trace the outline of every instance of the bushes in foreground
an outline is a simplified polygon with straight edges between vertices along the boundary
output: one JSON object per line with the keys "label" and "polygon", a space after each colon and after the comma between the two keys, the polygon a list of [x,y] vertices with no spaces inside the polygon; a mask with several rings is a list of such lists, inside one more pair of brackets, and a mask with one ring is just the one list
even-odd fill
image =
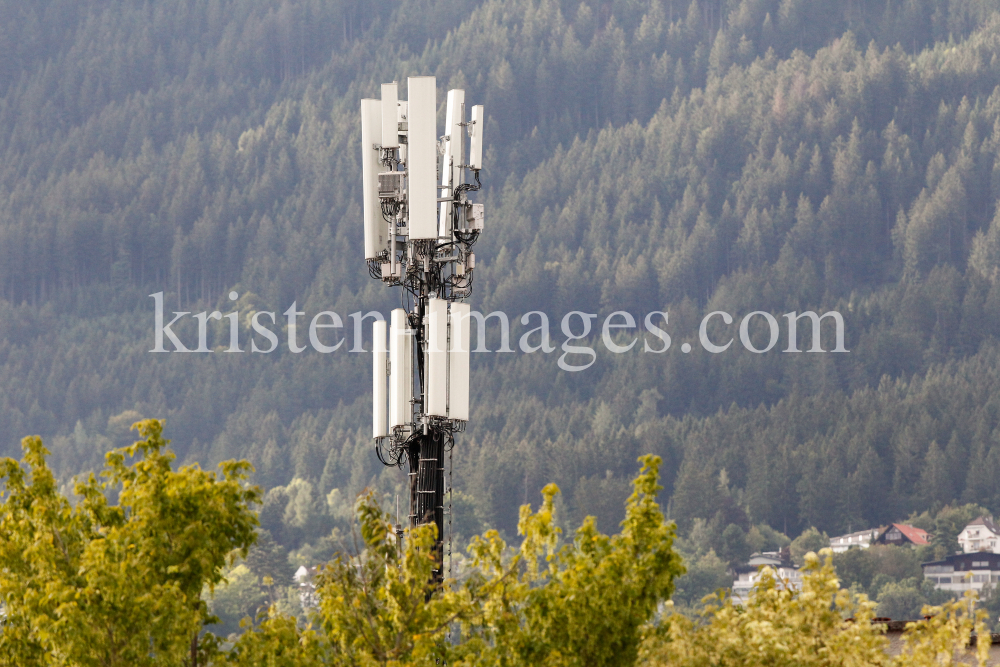
{"label": "bushes in foreground", "polygon": [[[221,582],[224,566],[254,543],[259,491],[245,484],[246,463],[225,463],[219,476],[190,465],[175,471],[157,420],[137,423],[144,440],[108,454],[102,482],[93,476],[75,485],[76,504],[59,493],[39,438],[26,438],[24,461],[0,461],[5,488],[0,509],[0,587],[5,617],[0,639],[0,665],[189,665],[300,667],[390,665],[618,666],[701,665],[943,665],[965,652],[973,630],[982,637],[984,617],[965,599],[927,610],[934,618],[907,629],[904,654],[890,658],[879,626],[871,624],[875,604],[840,587],[829,552],[807,553],[803,589],[793,592],[767,571],[750,603],[741,607],[722,595],[705,606],[699,621],[672,612],[673,581],[685,570],[674,547],[674,529],[656,503],[660,458],[644,456],[618,535],[601,535],[591,517],[564,543],[554,519],[556,485],[546,486],[538,511],[522,506],[519,521],[520,546],[509,547],[494,530],[472,540],[469,575],[438,588],[432,585],[434,527],[417,527],[398,545],[390,519],[371,492],[358,501],[361,553],[336,556],[318,575],[317,606],[305,624],[273,606],[229,645],[198,631],[213,620],[199,594]],[[978,648],[981,665],[988,646]]]}

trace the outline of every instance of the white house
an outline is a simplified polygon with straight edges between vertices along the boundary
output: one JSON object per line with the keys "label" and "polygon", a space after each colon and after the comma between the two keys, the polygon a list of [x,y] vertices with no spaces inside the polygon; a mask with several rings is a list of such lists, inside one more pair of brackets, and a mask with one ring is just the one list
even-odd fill
{"label": "white house", "polygon": [[958,536],[958,542],[964,553],[983,552],[1000,553],[1000,528],[989,518],[980,516],[965,527]]}
{"label": "white house", "polygon": [[317,608],[319,603],[317,593],[315,578],[319,571],[319,566],[310,567],[300,566],[295,573],[293,577],[294,581],[298,588],[299,598],[303,608],[307,610]]}
{"label": "white house", "polygon": [[830,547],[836,553],[841,553],[855,547],[864,549],[869,547],[874,540],[879,535],[879,530],[872,528],[840,536],[830,538]]}
{"label": "white house", "polygon": [[759,583],[761,566],[768,566],[773,570],[777,578],[793,589],[798,590],[801,586],[802,577],[797,566],[793,564],[779,552],[754,553],[746,565],[734,568],[734,580],[732,588],[732,599],[738,603],[743,603],[749,600],[752,590]]}

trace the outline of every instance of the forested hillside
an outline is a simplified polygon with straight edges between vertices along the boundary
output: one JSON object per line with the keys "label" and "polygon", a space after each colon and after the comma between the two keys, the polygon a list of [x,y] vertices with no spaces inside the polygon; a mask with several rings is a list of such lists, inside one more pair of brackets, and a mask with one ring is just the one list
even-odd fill
{"label": "forested hillside", "polygon": [[[267,493],[262,522],[289,549],[313,542],[348,516],[350,500],[368,484],[389,495],[401,491],[405,475],[378,464],[370,437],[370,356],[350,351],[350,312],[392,308],[399,298],[370,279],[362,257],[359,99],[378,95],[378,83],[434,73],[442,107],[446,88],[464,87],[468,100],[486,105],[485,231],[479,243],[473,309],[547,313],[555,323],[571,309],[595,313],[669,311],[674,346],[667,353],[608,354],[594,331],[597,362],[583,373],[559,371],[555,354],[474,354],[472,421],[454,451],[457,532],[467,537],[487,523],[513,533],[515,508],[552,480],[561,486],[565,517],[596,514],[602,531],[614,530],[640,453],[660,454],[671,516],[686,530],[699,517],[717,530],[766,523],[793,536],[810,525],[831,533],[867,527],[959,501],[1000,511],[1000,42],[1000,1],[721,1],[623,0],[617,2],[404,0],[205,0],[0,2],[0,444],[11,455],[23,434],[43,434],[62,478],[97,466],[108,446],[124,444],[137,417],[163,417],[180,458],[208,465],[236,456],[250,458]],[[335,353],[226,354],[226,321],[210,332],[217,354],[153,354],[153,293],[163,292],[168,311],[239,310],[244,337],[253,311],[337,311],[345,320],[348,343]],[[713,356],[697,346],[697,325],[707,312],[834,310],[844,314],[849,354],[753,354],[741,348]],[[177,331],[193,341],[191,319]]]}

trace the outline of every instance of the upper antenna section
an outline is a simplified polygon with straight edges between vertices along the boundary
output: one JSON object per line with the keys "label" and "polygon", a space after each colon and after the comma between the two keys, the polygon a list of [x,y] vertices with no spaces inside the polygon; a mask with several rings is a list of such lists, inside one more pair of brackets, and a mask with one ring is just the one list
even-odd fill
{"label": "upper antenna section", "polygon": [[447,93],[446,123],[442,134],[437,126],[437,96],[435,76],[408,77],[406,84],[407,100],[401,100],[398,82],[381,84],[381,100],[362,99],[362,160],[364,201],[365,255],[372,276],[391,285],[402,285],[415,294],[422,284],[435,297],[450,301],[467,297],[471,291],[471,280],[476,260],[471,249],[483,227],[484,205],[471,202],[468,195],[480,189],[479,173],[482,167],[483,106],[473,106],[469,118],[463,90],[453,89]]}

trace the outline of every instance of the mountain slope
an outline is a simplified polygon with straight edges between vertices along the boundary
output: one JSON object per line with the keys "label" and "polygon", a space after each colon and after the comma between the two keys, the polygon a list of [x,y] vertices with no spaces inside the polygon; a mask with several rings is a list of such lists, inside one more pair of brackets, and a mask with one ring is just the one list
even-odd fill
{"label": "mountain slope", "polygon": [[[332,516],[326,497],[347,498],[371,482],[389,493],[402,489],[403,475],[378,466],[367,434],[369,357],[353,352],[351,312],[392,308],[398,297],[367,278],[360,256],[358,99],[377,94],[377,83],[424,72],[486,104],[488,229],[480,242],[473,307],[511,315],[515,350],[526,311],[548,311],[559,346],[561,317],[572,309],[601,315],[587,343],[597,350],[597,363],[579,374],[558,370],[559,355],[483,354],[474,359],[474,418],[455,452],[456,487],[468,492],[466,514],[512,531],[510,506],[529,501],[545,481],[559,481],[570,516],[592,511],[609,530],[639,453],[653,450],[666,458],[673,512],[685,526],[696,517],[839,530],[962,498],[1000,509],[1000,497],[980,471],[991,465],[998,418],[990,397],[1000,328],[1000,222],[995,221],[1000,120],[997,2],[942,3],[670,2],[264,2],[171,0],[165,3],[0,3],[0,251],[0,436],[9,453],[29,431],[45,435],[64,476],[95,466],[106,446],[123,443],[134,415],[164,416],[181,457],[206,464],[241,455],[255,462],[279,524],[302,491],[304,515]],[[335,311],[345,318],[347,344],[335,354],[152,355],[153,293],[163,292],[168,311],[239,310],[244,343],[253,311]],[[718,356],[699,350],[697,324],[710,311],[782,313],[833,309],[845,315],[848,355],[784,354],[786,339],[762,356],[735,347]],[[670,351],[612,354],[600,343],[600,321],[618,309],[636,316],[669,310]],[[224,322],[208,331],[208,344],[225,349],[229,333]],[[198,339],[190,318],[176,329],[186,342]]]}

